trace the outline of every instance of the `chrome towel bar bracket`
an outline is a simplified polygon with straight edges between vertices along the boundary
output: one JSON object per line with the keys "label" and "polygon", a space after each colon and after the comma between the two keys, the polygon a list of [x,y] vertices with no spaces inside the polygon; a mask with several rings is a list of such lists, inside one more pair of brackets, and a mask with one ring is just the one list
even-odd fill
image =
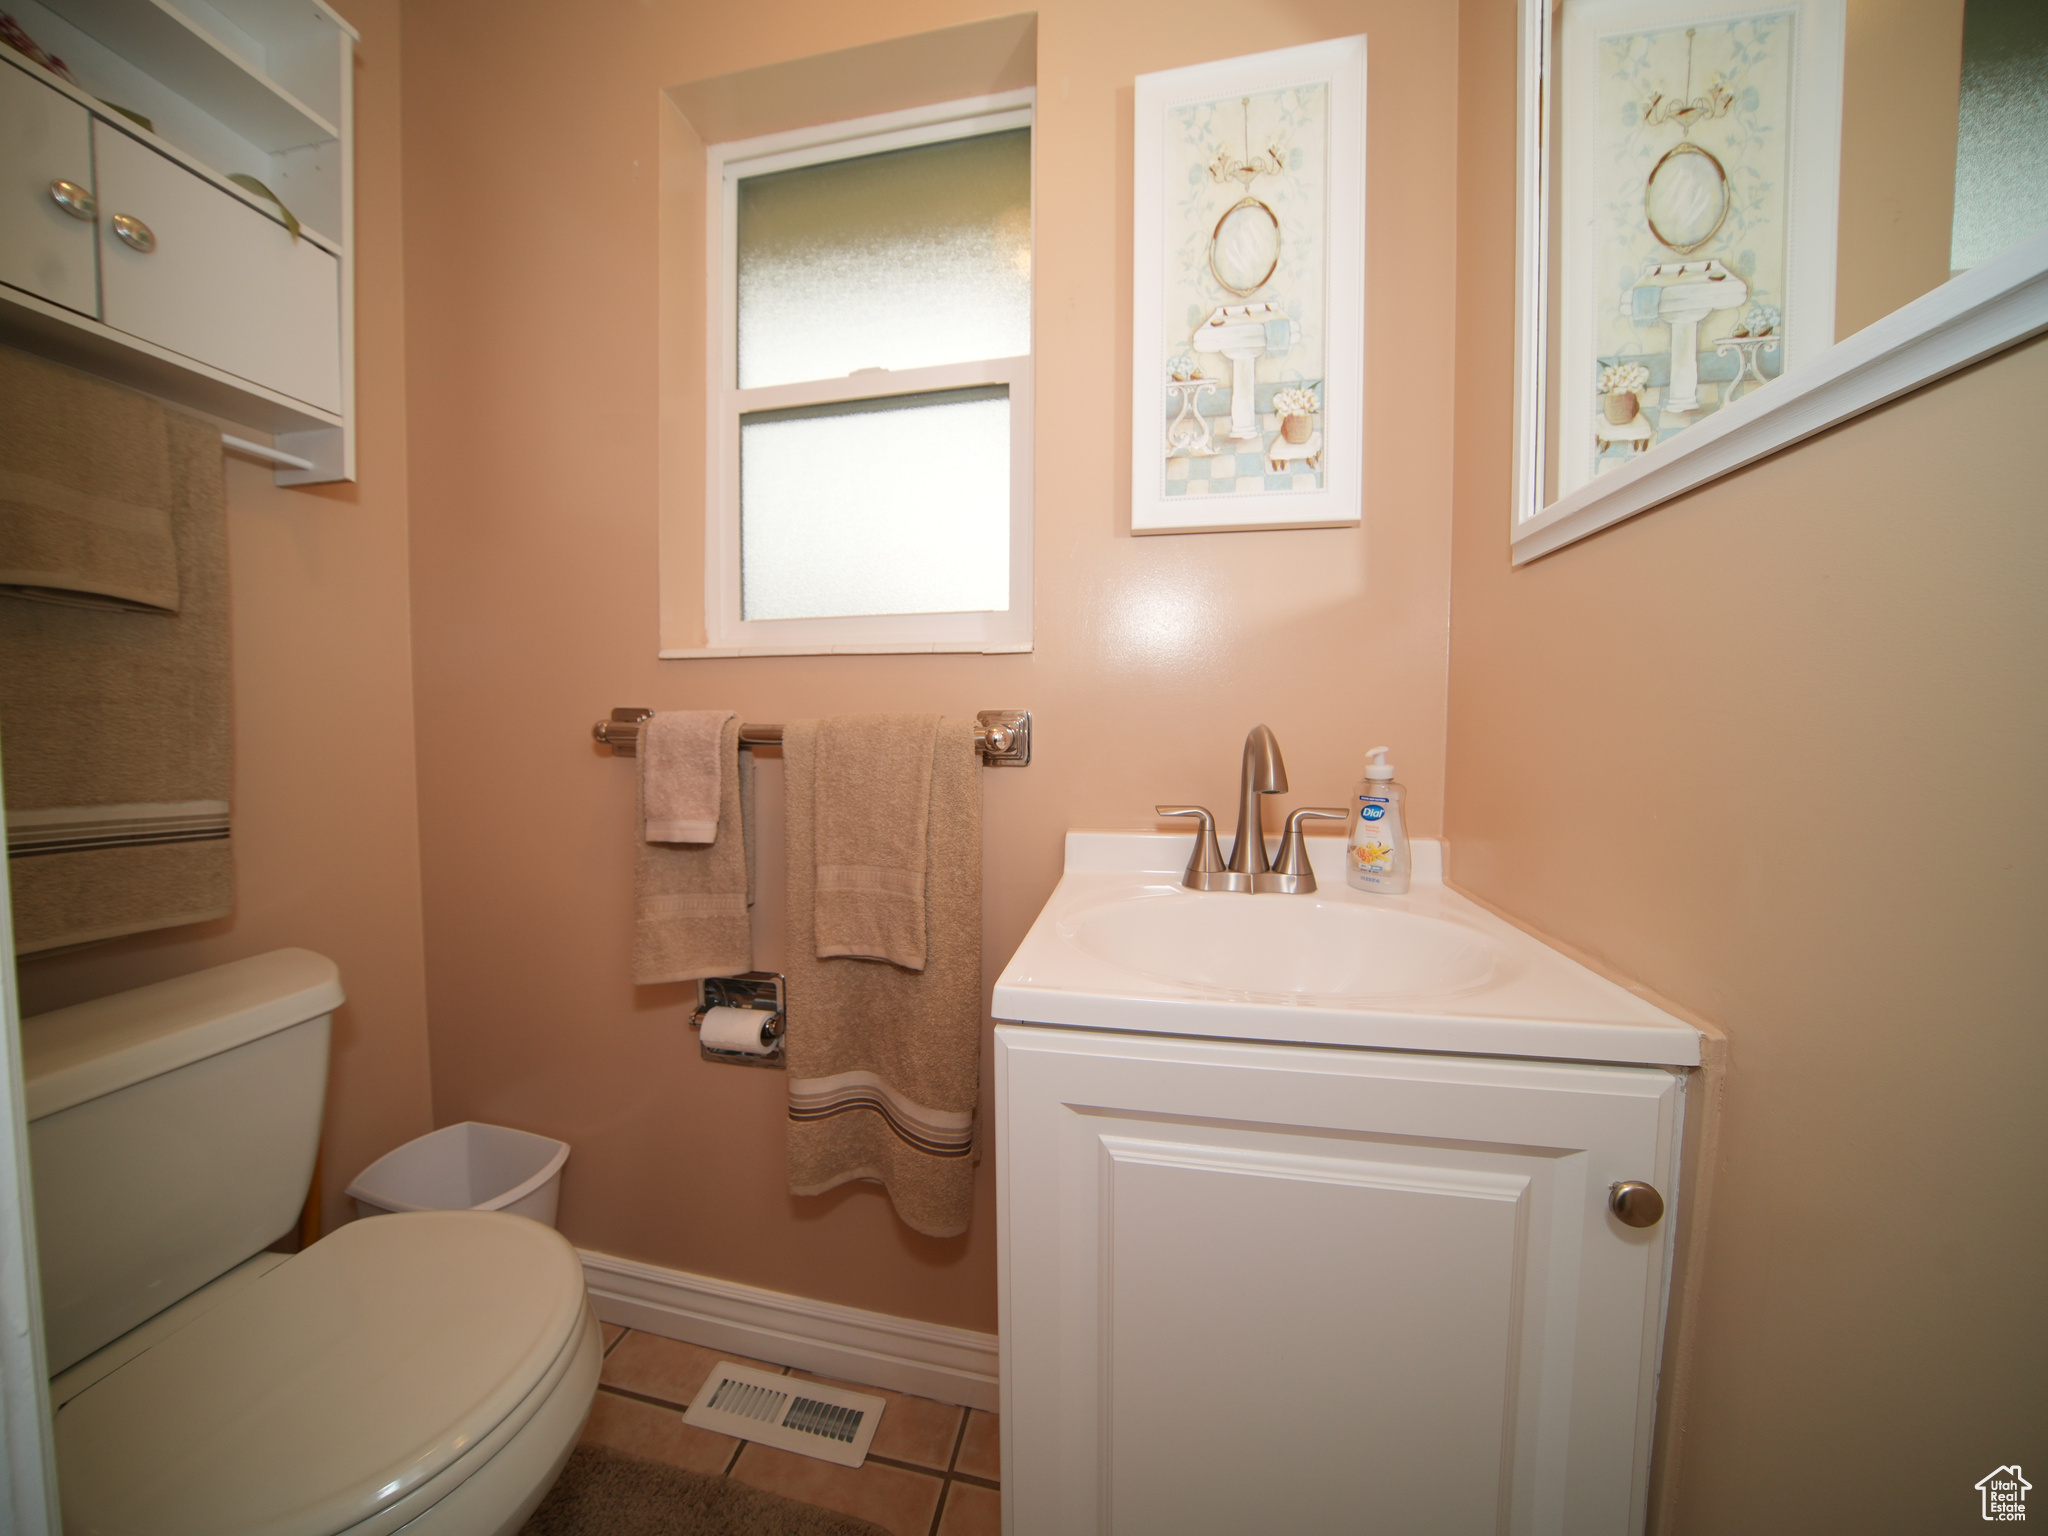
{"label": "chrome towel bar bracket", "polygon": [[[985,767],[1026,766],[1030,763],[1031,712],[1014,710],[983,710],[976,715],[975,748]],[[618,756],[636,756],[640,722],[655,712],[644,708],[614,708],[609,719],[594,724],[592,738]],[[750,745],[779,745],[783,735],[782,724],[741,723],[740,742]]]}

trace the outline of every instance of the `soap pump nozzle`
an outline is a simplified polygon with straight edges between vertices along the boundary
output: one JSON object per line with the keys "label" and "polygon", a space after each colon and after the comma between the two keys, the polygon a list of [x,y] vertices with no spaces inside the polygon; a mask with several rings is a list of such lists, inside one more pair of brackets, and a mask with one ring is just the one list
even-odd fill
{"label": "soap pump nozzle", "polygon": [[1364,778],[1374,781],[1384,781],[1393,779],[1396,769],[1385,761],[1390,748],[1383,746],[1368,750],[1368,764],[1364,772]]}

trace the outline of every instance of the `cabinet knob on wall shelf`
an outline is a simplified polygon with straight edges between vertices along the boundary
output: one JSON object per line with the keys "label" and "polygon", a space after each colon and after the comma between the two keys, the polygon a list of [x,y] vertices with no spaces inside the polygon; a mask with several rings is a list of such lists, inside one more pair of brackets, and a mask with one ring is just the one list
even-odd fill
{"label": "cabinet knob on wall shelf", "polygon": [[90,221],[96,218],[97,206],[93,195],[78,184],[58,178],[49,184],[49,192],[54,202],[68,214],[81,220]]}
{"label": "cabinet knob on wall shelf", "polygon": [[1658,1191],[1646,1182],[1630,1180],[1618,1182],[1611,1187],[1609,1205],[1616,1217],[1626,1225],[1638,1228],[1652,1227],[1662,1219],[1665,1209],[1664,1200]]}
{"label": "cabinet knob on wall shelf", "polygon": [[140,253],[147,254],[154,252],[157,244],[155,235],[146,223],[130,215],[116,214],[111,221],[114,233],[122,242]]}

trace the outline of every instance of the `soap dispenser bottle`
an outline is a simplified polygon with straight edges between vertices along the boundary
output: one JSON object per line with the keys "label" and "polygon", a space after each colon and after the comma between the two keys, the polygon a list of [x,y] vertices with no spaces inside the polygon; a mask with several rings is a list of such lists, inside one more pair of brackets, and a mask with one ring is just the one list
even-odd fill
{"label": "soap dispenser bottle", "polygon": [[1409,889],[1411,869],[1410,843],[1405,828],[1405,788],[1393,779],[1395,769],[1385,761],[1389,748],[1379,746],[1368,753],[1369,763],[1355,789],[1347,849],[1346,882],[1355,889],[1380,894],[1402,894]]}

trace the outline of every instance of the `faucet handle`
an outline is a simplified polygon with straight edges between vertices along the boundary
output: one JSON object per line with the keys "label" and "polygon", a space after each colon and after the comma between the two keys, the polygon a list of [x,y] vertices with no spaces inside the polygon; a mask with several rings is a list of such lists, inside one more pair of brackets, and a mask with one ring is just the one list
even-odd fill
{"label": "faucet handle", "polygon": [[1154,808],[1160,817],[1199,817],[1194,847],[1182,881],[1186,888],[1199,891],[1242,889],[1229,883],[1236,878],[1228,871],[1217,840],[1213,814],[1205,807],[1159,805]]}
{"label": "faucet handle", "polygon": [[1255,891],[1307,895],[1318,888],[1310,863],[1301,824],[1308,819],[1348,820],[1349,811],[1345,809],[1301,807],[1292,811],[1286,818],[1279,853],[1270,872],[1255,876]]}

